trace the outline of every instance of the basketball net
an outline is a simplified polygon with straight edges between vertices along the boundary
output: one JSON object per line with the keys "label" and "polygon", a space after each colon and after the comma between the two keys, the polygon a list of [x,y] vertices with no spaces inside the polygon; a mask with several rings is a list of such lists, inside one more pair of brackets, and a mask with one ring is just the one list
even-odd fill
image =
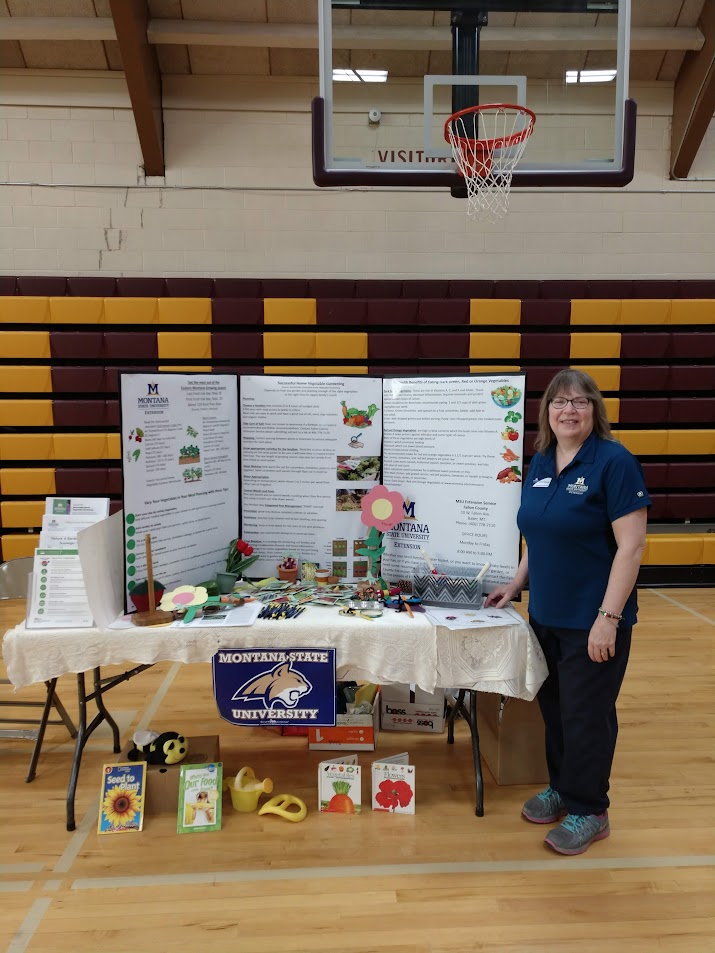
{"label": "basketball net", "polygon": [[489,104],[463,110],[449,117],[445,125],[444,139],[450,143],[457,169],[464,179],[467,190],[467,216],[480,221],[496,222],[505,216],[508,210],[513,170],[521,158],[534,127],[535,115],[524,107],[506,104]]}

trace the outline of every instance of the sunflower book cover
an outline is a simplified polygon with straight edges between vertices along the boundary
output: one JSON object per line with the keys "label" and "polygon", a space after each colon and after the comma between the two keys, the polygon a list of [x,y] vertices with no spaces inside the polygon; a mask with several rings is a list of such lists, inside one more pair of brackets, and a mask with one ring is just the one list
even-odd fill
{"label": "sunflower book cover", "polygon": [[318,767],[318,811],[325,812],[351,814],[361,814],[361,769],[357,762],[357,755],[353,754],[320,763]]}
{"label": "sunflower book cover", "polygon": [[222,821],[222,762],[217,762],[200,765],[180,765],[177,829],[177,833],[190,833],[220,830]]}
{"label": "sunflower book cover", "polygon": [[398,814],[415,814],[415,767],[409,763],[409,754],[405,752],[371,763],[372,787],[372,810]]}
{"label": "sunflower book cover", "polygon": [[132,831],[141,831],[143,827],[146,777],[146,763],[142,762],[109,764],[103,766],[98,827],[98,834],[111,834]]}

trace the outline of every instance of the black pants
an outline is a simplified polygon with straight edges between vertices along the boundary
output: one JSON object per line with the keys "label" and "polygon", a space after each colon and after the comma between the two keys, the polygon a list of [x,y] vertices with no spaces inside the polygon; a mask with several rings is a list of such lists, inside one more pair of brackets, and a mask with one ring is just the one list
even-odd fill
{"label": "black pants", "polygon": [[615,704],[625,673],[631,642],[631,626],[620,624],[617,632],[615,656],[602,663],[593,662],[587,654],[588,630],[543,627],[531,617],[530,622],[546,657],[549,673],[537,696],[545,725],[546,756],[551,786],[563,797],[570,814],[600,814],[608,808],[609,779],[618,730]]}

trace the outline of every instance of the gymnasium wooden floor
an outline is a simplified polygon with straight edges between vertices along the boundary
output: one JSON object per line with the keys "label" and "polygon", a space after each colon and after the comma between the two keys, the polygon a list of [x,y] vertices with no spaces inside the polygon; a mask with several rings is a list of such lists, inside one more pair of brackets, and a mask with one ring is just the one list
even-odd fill
{"label": "gymnasium wooden floor", "polygon": [[[213,703],[209,665],[159,665],[113,691],[108,700],[126,741],[138,725],[195,734],[219,734],[226,775],[247,764],[274,780],[276,793],[287,791],[305,798],[311,811],[302,824],[226,811],[221,832],[178,837],[173,816],[148,817],[143,834],[100,838],[95,834],[101,765],[113,758],[108,733],[93,735],[84,757],[77,801],[78,830],[65,831],[64,804],[72,746],[63,728],[50,727],[35,782],[23,783],[31,746],[25,742],[0,740],[0,889],[5,895],[0,911],[0,948],[8,953],[159,953],[340,951],[346,953],[457,953],[486,950],[510,953],[702,953],[715,949],[715,601],[712,590],[642,590],[641,613],[620,705],[620,736],[612,779],[611,836],[578,858],[559,858],[541,843],[546,831],[520,819],[520,807],[533,788],[496,786],[486,770],[486,815],[476,818],[468,735],[460,724],[454,748],[446,745],[446,736],[381,733],[378,752],[409,750],[418,768],[417,812],[414,817],[367,813],[357,816],[320,815],[315,811],[318,752],[308,752],[305,738],[282,738],[269,729],[239,729],[219,720]],[[21,617],[21,606],[0,602],[0,632]],[[73,714],[74,678],[63,678],[59,693]],[[27,688],[21,698],[39,694]]]}

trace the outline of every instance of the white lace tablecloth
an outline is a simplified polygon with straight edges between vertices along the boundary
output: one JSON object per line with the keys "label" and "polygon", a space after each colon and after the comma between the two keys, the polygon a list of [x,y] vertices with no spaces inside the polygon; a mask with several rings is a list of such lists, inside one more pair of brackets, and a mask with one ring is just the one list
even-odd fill
{"label": "white lace tablecloth", "polygon": [[514,625],[485,629],[452,631],[432,625],[424,615],[389,612],[373,621],[343,616],[329,608],[309,607],[301,616],[285,621],[259,620],[251,627],[193,628],[157,628],[29,630],[22,623],[6,633],[3,642],[3,655],[9,679],[17,689],[69,673],[78,673],[113,664],[152,664],[160,661],[209,662],[219,648],[286,648],[335,647],[339,678],[384,683],[412,683],[429,692],[437,686],[474,688],[531,700],[546,676],[546,665],[537,641],[528,625],[520,619]]}

